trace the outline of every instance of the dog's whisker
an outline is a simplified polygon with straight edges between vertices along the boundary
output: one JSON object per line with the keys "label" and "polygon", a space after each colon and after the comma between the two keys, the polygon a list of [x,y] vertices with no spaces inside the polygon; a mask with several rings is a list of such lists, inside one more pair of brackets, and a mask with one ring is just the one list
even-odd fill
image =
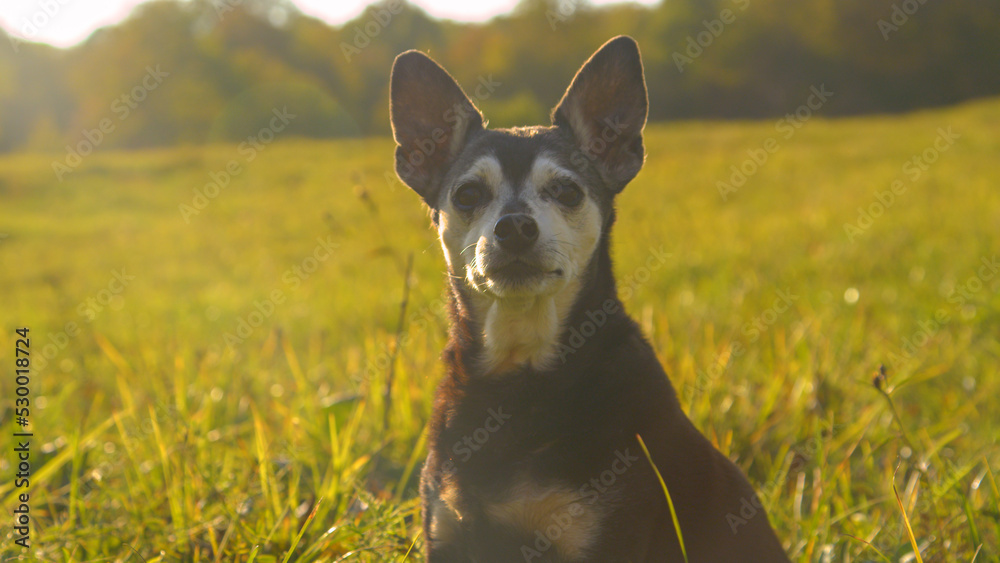
{"label": "dog's whisker", "polygon": [[568,241],[556,238],[553,238],[553,241],[561,245],[565,245],[570,246],[575,248],[579,247],[579,244],[571,241]]}

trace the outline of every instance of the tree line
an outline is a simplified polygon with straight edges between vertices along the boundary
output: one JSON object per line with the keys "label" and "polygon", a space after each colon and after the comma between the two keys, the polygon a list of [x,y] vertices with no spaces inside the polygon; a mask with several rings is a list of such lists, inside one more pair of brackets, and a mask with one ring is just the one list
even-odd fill
{"label": "tree line", "polygon": [[332,26],[303,14],[286,0],[158,0],[140,5],[120,25],[100,29],[78,46],[65,50],[27,41],[44,17],[12,22],[20,35],[0,34],[0,150],[60,150],[88,138],[101,146],[126,148],[237,141],[257,133],[282,107],[296,116],[284,134],[318,138],[388,134],[388,77],[394,55],[413,47],[428,52],[454,74],[495,126],[548,123],[548,113],[583,60],[611,36],[626,33],[636,38],[642,48],[650,97],[650,120],[761,118],[790,115],[819,87],[834,94],[822,111],[827,116],[906,111],[1000,94],[1000,0],[666,0],[653,7],[625,4],[596,8],[581,0],[523,0],[514,11],[481,24],[437,20],[402,0],[382,0],[342,26]]}

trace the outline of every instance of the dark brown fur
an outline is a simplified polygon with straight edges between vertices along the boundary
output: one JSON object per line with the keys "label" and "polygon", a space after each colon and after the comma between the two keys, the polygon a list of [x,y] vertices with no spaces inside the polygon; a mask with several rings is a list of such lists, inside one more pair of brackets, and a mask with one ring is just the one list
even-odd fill
{"label": "dark brown fur", "polygon": [[[610,230],[614,221],[613,198],[638,171],[643,159],[641,132],[647,108],[639,53],[632,39],[616,38],[603,47],[580,72],[553,116],[553,125],[528,135],[483,129],[477,110],[468,122],[444,123],[430,114],[429,123],[413,118],[413,111],[444,111],[468,98],[456,96],[447,74],[427,58],[409,52],[398,59],[393,76],[393,121],[398,143],[396,166],[433,127],[444,128],[447,140],[458,134],[465,146],[542,143],[563,147],[597,132],[606,118],[616,118],[628,125],[583,173],[604,191],[594,198],[603,201],[604,225],[600,242],[583,275],[581,287],[560,338],[561,360],[546,370],[524,365],[501,375],[481,373],[482,327],[469,308],[469,289],[458,271],[449,276],[451,335],[443,357],[447,372],[437,391],[429,436],[429,455],[420,480],[429,563],[511,563],[521,561],[560,563],[662,563],[683,561],[664,493],[636,438],[641,435],[673,498],[690,562],[788,562],[752,487],[737,466],[715,449],[688,421],[653,350],[618,298],[610,253]],[[488,505],[508,496],[524,478],[541,487],[559,485],[576,491],[580,507],[599,510],[603,517],[591,545],[576,558],[543,541],[554,524],[566,534],[576,523],[569,507],[558,507],[538,530],[501,525],[488,515]],[[436,144],[434,157],[399,173],[437,211],[451,166],[463,159],[463,149],[452,154],[444,142]],[[447,534],[435,535],[433,506],[444,496],[462,517]],[[594,330],[581,343],[571,335],[589,324]],[[589,119],[571,119],[567,99]],[[485,441],[469,439],[480,435],[492,416],[494,421]],[[407,98],[418,85],[425,91]],[[574,123],[593,130],[573,130]]]}

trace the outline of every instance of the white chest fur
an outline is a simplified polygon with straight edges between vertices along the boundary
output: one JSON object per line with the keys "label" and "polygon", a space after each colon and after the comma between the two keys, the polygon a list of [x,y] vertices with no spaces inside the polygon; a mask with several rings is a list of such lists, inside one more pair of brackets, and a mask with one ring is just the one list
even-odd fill
{"label": "white chest fur", "polygon": [[529,365],[537,369],[546,369],[558,358],[559,338],[564,327],[569,310],[576,293],[576,282],[571,282],[566,289],[554,295],[546,295],[490,301],[483,314],[484,367],[486,373],[499,373],[519,365]]}

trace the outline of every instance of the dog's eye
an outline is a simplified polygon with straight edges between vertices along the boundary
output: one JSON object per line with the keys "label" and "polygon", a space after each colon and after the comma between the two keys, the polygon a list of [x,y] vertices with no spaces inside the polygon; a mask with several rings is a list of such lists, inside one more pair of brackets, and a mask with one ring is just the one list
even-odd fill
{"label": "dog's eye", "polygon": [[488,191],[485,185],[479,182],[473,181],[461,185],[454,193],[452,197],[452,201],[457,208],[466,211],[472,210],[486,202],[488,198]]}
{"label": "dog's eye", "polygon": [[568,207],[575,207],[583,200],[583,192],[576,183],[569,180],[560,180],[549,185],[546,190],[549,196],[554,199],[562,205]]}

